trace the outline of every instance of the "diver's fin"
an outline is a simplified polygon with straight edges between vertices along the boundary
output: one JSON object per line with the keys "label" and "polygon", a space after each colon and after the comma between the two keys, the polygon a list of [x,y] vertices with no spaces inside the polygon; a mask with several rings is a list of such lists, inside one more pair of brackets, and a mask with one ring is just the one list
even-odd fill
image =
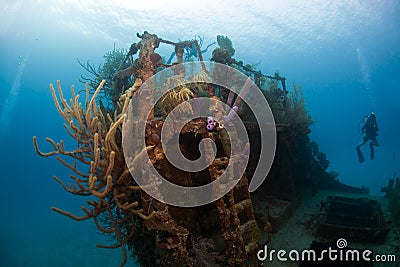
{"label": "diver's fin", "polygon": [[361,151],[359,146],[356,147],[356,148],[359,162],[362,163],[365,161],[364,155],[363,155],[362,151]]}
{"label": "diver's fin", "polygon": [[374,158],[374,147],[373,143],[370,143],[370,159],[373,160]]}

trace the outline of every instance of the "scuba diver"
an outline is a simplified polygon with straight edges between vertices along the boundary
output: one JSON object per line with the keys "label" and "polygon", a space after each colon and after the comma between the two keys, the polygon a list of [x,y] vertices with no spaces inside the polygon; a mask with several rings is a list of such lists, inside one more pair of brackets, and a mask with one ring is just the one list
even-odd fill
{"label": "scuba diver", "polygon": [[371,141],[369,145],[370,147],[370,159],[373,160],[374,158],[374,146],[379,146],[379,144],[376,138],[378,135],[378,131],[379,131],[376,119],[376,115],[373,111],[369,116],[366,117],[365,122],[362,128],[361,128],[363,135],[363,141],[359,144],[356,147],[357,152],[359,161],[361,164],[365,160],[360,148],[369,141]]}

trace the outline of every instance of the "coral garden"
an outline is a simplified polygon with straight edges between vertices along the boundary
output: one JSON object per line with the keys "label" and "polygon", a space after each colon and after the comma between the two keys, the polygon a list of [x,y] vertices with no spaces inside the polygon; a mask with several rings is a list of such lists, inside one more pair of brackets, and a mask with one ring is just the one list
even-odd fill
{"label": "coral garden", "polygon": [[[212,73],[205,68],[190,76],[178,64],[190,61],[203,62],[203,53],[214,43],[202,50],[203,39],[199,38],[175,42],[163,39],[157,35],[146,32],[137,35],[138,41],[127,50],[114,49],[104,55],[104,63],[97,68],[88,63],[79,63],[91,76],[82,76],[82,81],[86,82],[85,90],[78,92],[73,87],[70,99],[65,97],[59,81],[56,86],[50,85],[52,96],[58,112],[65,122],[64,126],[69,136],[77,142],[77,147],[67,151],[63,141],[57,142],[50,138],[45,139],[53,146],[53,151],[43,152],[39,149],[38,140],[33,136],[35,151],[42,157],[56,156],[57,160],[72,172],[68,178],[53,177],[68,193],[87,197],[79,216],[53,206],[54,211],[75,220],[92,220],[99,231],[113,238],[114,243],[96,245],[101,248],[122,249],[121,267],[125,265],[129,257],[134,258],[143,266],[259,266],[255,253],[268,239],[275,226],[269,214],[263,214],[256,208],[263,204],[256,201],[274,196],[293,202],[298,196],[297,188],[301,185],[310,184],[313,192],[322,186],[322,180],[341,186],[326,170],[329,164],[324,153],[320,152],[316,144],[309,141],[308,134],[312,121],[306,109],[300,86],[294,83],[291,89],[286,88],[286,79],[277,72],[273,75],[266,75],[252,66],[234,58],[235,50],[230,39],[225,36],[217,36],[218,46],[212,52],[211,60],[232,67],[250,77],[262,92],[269,104],[274,116],[278,138],[275,160],[267,179],[259,190],[250,196],[248,186],[258,159],[260,136],[254,116],[245,103],[241,102],[238,112],[245,124],[250,136],[250,160],[245,173],[234,188],[223,197],[209,204],[193,208],[185,208],[168,205],[149,196],[133,179],[124,157],[122,145],[122,129],[129,103],[133,95],[141,93],[141,85],[159,71],[175,66],[175,73],[168,81],[174,84],[174,89],[165,94],[151,111],[146,124],[146,151],[152,164],[168,181],[187,186],[195,186],[215,180],[227,166],[230,144],[226,140],[223,132],[208,131],[204,118],[192,121],[185,126],[180,135],[180,144],[182,152],[189,160],[198,157],[198,145],[203,138],[211,138],[217,145],[217,157],[208,168],[197,173],[184,172],[173,167],[165,157],[160,139],[160,132],[166,116],[178,105],[197,96],[215,97],[228,104],[239,97],[230,94],[223,88],[210,84]],[[171,46],[173,51],[168,62],[155,51],[160,45]],[[149,103],[153,102],[151,94],[146,101],[139,103],[135,111],[139,115],[149,111]],[[195,80],[200,82],[189,82],[193,75],[197,75]]]}

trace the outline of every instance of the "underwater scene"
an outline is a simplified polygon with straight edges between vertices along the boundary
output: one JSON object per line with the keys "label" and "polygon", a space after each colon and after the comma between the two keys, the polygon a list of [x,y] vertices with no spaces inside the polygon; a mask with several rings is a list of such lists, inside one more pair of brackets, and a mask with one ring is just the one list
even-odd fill
{"label": "underwater scene", "polygon": [[13,267],[76,266],[89,267],[134,266],[391,266],[400,266],[400,4],[397,0],[363,1],[285,1],[210,1],[155,1],[0,0],[0,114],[1,176],[0,265]]}

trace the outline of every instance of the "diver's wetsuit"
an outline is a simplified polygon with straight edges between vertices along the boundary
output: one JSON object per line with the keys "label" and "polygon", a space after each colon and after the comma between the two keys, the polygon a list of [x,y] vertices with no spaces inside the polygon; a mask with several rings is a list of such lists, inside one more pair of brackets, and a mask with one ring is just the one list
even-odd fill
{"label": "diver's wetsuit", "polygon": [[361,130],[362,130],[363,134],[363,141],[359,144],[356,146],[359,157],[360,162],[363,162],[364,160],[363,156],[361,152],[360,147],[367,143],[369,141],[371,141],[370,146],[370,156],[371,160],[374,159],[374,146],[379,146],[379,144],[377,140],[378,132],[378,127],[375,114],[371,113],[366,119],[365,123]]}

